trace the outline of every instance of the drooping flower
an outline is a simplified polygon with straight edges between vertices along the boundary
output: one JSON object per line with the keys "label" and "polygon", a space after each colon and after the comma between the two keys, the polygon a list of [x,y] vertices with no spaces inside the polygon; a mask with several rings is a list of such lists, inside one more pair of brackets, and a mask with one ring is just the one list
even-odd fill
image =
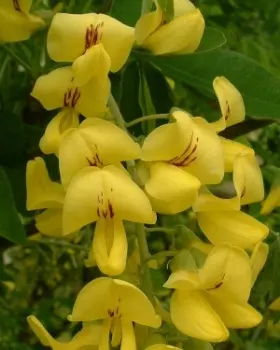
{"label": "drooping flower", "polygon": [[261,322],[262,317],[248,302],[251,286],[251,269],[249,257],[242,249],[227,245],[221,245],[214,248],[211,253],[207,257],[203,267],[199,270],[179,270],[172,273],[164,287],[176,289],[171,298],[170,312],[173,324],[183,333],[189,336],[206,341],[219,342],[226,340],[229,335],[228,328],[250,328],[255,326]]}
{"label": "drooping flower", "polygon": [[147,49],[156,55],[167,54],[184,54],[194,52],[198,47],[203,35],[205,24],[204,19],[200,11],[188,0],[178,0],[174,1],[174,19],[167,23],[164,13],[157,0],[153,0],[156,6],[156,10],[147,14],[144,14],[137,22],[135,30],[137,44]]}
{"label": "drooping flower", "polygon": [[118,279],[114,279],[106,277],[102,277],[96,279],[89,283],[82,289],[78,295],[70,317],[72,321],[86,321],[103,320],[103,322],[98,350],[109,350],[110,333],[112,334],[111,345],[115,347],[121,344],[121,349],[126,350],[136,350],[136,345],[133,324],[132,322],[149,327],[158,328],[161,323],[160,317],[156,313],[151,303],[147,297],[140,289],[129,283]]}
{"label": "drooping flower", "polygon": [[27,39],[37,30],[45,24],[43,20],[39,17],[29,13],[32,4],[32,0],[1,0],[0,5],[0,42],[13,42],[22,41]]}
{"label": "drooping flower", "polygon": [[188,113],[181,111],[176,111],[171,114],[175,121],[157,128],[150,133],[145,140],[143,145],[141,158],[149,168],[150,172],[150,177],[146,180],[145,189],[152,203],[155,210],[161,213],[173,214],[184,210],[190,207],[196,199],[200,183],[205,184],[214,184],[218,183],[222,180],[224,173],[224,163],[222,146],[220,140],[215,131],[211,130],[208,123],[201,118],[192,118]]}
{"label": "drooping flower", "polygon": [[62,184],[66,187],[70,182],[71,178],[80,170],[90,165],[100,167],[111,164],[118,166],[120,166],[120,162],[139,158],[140,154],[140,147],[127,133],[112,123],[98,118],[90,118],[81,123],[80,127],[75,129],[71,129],[66,132],[60,145],[59,152],[59,165]]}
{"label": "drooping flower", "polygon": [[103,273],[110,275],[117,275],[123,272],[126,263],[127,249],[127,241],[123,221],[124,220],[141,223],[155,224],[156,220],[156,215],[152,210],[150,203],[144,192],[140,189],[124,171],[112,165],[108,165],[101,169],[94,166],[87,167],[81,170],[73,177],[66,194],[63,210],[63,230],[65,235],[81,228],[86,225],[96,221],[96,225],[94,235],[92,249],[98,266]]}
{"label": "drooping flower", "polygon": [[128,57],[135,39],[134,32],[134,28],[127,26],[115,19],[104,14],[89,13],[87,14],[75,14],[59,13],[54,16],[48,33],[47,44],[47,48],[49,55],[54,61],[61,62],[73,62],[73,72],[78,86],[85,84],[87,80],[102,75],[110,70],[116,72],[121,69]]}
{"label": "drooping flower", "polygon": [[51,236],[62,236],[62,207],[64,200],[65,193],[61,184],[52,181],[49,176],[44,160],[38,157],[33,160],[31,160],[27,163],[26,176],[27,200],[26,206],[28,210],[36,210],[47,209],[35,216],[36,227],[43,234]]}
{"label": "drooping flower", "polygon": [[81,114],[86,117],[94,117],[106,111],[106,108],[110,91],[110,82],[107,74],[101,77],[96,77],[87,81],[87,83],[78,87],[73,78],[73,72],[71,67],[62,67],[64,68],[59,68],[49,73],[38,78],[31,94],[35,98],[40,101],[40,102],[46,110],[51,110],[59,108],[68,108],[73,109],[76,113]]}
{"label": "drooping flower", "polygon": [[54,350],[89,350],[97,350],[100,335],[101,327],[100,325],[92,323],[87,323],[83,324],[83,328],[75,335],[73,339],[67,342],[62,342],[58,341],[52,337],[42,324],[35,316],[32,315],[27,317],[28,323],[32,330],[39,339],[43,346],[49,347]]}

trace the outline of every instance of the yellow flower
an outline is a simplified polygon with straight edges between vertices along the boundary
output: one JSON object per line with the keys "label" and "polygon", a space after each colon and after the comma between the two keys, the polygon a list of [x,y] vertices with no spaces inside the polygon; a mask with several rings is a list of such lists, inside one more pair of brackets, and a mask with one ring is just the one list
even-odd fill
{"label": "yellow flower", "polygon": [[47,49],[50,56],[54,61],[61,62],[73,62],[73,70],[78,85],[83,85],[88,79],[102,75],[106,75],[109,69],[113,72],[120,70],[128,58],[135,39],[134,32],[134,28],[127,26],[113,18],[104,14],[89,13],[87,14],[75,14],[59,13],[54,16],[48,33],[47,44]]}
{"label": "yellow flower", "polygon": [[108,77],[96,77],[89,80],[85,85],[79,86],[75,85],[75,81],[73,81],[73,73],[71,67],[62,67],[64,68],[59,68],[49,73],[38,78],[31,94],[35,98],[42,104],[45,109],[50,110],[63,107],[73,109],[76,113],[80,113],[86,117],[94,117],[104,112],[105,112],[110,92],[110,82]]}
{"label": "yellow flower", "polygon": [[84,324],[82,330],[77,333],[71,341],[67,342],[62,342],[58,341],[51,336],[41,323],[35,316],[32,315],[27,317],[27,320],[32,330],[36,335],[39,339],[43,346],[50,347],[54,350],[76,350],[89,349],[93,350],[98,349],[98,343],[101,329],[100,325],[92,323]]}
{"label": "yellow flower", "polygon": [[279,297],[273,301],[269,306],[269,309],[273,311],[280,311],[280,297]]}
{"label": "yellow flower", "polygon": [[252,286],[253,286],[260,272],[263,268],[267,259],[269,251],[269,245],[265,243],[258,243],[254,248],[250,258],[251,263],[252,275]]}
{"label": "yellow flower", "polygon": [[211,124],[217,132],[224,130],[227,127],[239,123],[245,119],[245,107],[244,102],[242,96],[238,90],[229,80],[222,76],[220,77],[216,77],[213,82],[213,87],[219,102],[220,107],[222,115],[219,120]]}
{"label": "yellow flower", "polygon": [[48,154],[57,153],[62,138],[64,133],[71,128],[75,128],[79,126],[79,115],[74,109],[66,107],[61,110],[50,122],[47,126],[44,134],[40,140],[39,146],[43,153]]}
{"label": "yellow flower", "polygon": [[72,321],[88,321],[103,320],[103,322],[99,344],[99,350],[109,350],[109,345],[110,333],[112,334],[111,345],[115,347],[121,344],[121,349],[126,350],[136,350],[136,345],[133,324],[133,322],[142,325],[155,328],[159,327],[161,323],[160,317],[156,313],[150,301],[142,291],[130,283],[117,279],[113,279],[106,277],[102,277],[94,280],[86,285],[79,293],[73,308],[72,316],[70,316]]}
{"label": "yellow flower", "polygon": [[251,286],[251,269],[249,257],[244,251],[238,248],[226,245],[221,245],[214,248],[207,258],[203,267],[199,270],[179,270],[172,273],[165,285],[168,288],[174,288],[175,291],[172,296],[170,308],[172,321],[178,330],[187,335],[202,340],[213,342],[221,342],[226,340],[229,335],[228,328],[248,328],[253,327],[261,322],[262,317],[248,302]]}
{"label": "yellow flower", "polygon": [[269,214],[278,207],[280,206],[280,187],[279,176],[280,175],[276,174],[269,192],[266,198],[262,204],[261,214],[263,215],[267,215]]}
{"label": "yellow flower", "polygon": [[157,128],[150,133],[145,140],[143,145],[141,158],[149,168],[150,172],[150,177],[145,181],[145,189],[152,203],[155,210],[161,213],[173,214],[184,210],[190,207],[196,199],[200,183],[205,184],[214,184],[218,183],[222,180],[224,173],[224,167],[223,152],[220,140],[215,131],[211,130],[208,123],[201,118],[192,118],[188,113],[181,111],[176,111],[171,114],[175,121]]}
{"label": "yellow flower", "polygon": [[184,54],[194,52],[198,47],[203,35],[205,24],[204,19],[200,11],[188,0],[178,0],[174,1],[174,19],[167,23],[164,17],[164,13],[156,0],[153,0],[156,6],[156,10],[147,14],[144,14],[137,22],[135,30],[137,44],[147,49],[156,55],[167,54]]}
{"label": "yellow flower", "polygon": [[98,118],[90,118],[81,123],[80,127],[76,129],[71,129],[65,133],[59,149],[59,165],[62,184],[67,187],[70,182],[72,177],[80,170],[88,166],[93,166],[102,167],[106,165],[112,164],[120,167],[120,161],[132,160],[140,157],[140,147],[127,133],[112,123]]}
{"label": "yellow flower", "polygon": [[96,225],[94,235],[92,249],[98,266],[104,274],[113,275],[117,275],[123,272],[126,263],[127,249],[127,241],[123,221],[124,220],[135,222],[153,224],[156,222],[156,215],[152,210],[150,203],[144,192],[138,187],[124,171],[112,165],[108,165],[101,169],[93,166],[82,169],[73,178],[67,190],[63,210],[63,229],[65,234],[75,231],[86,225],[96,221]]}
{"label": "yellow flower", "polygon": [[65,196],[63,187],[58,183],[51,181],[45,164],[43,158],[38,157],[33,160],[31,160],[27,163],[26,176],[27,199],[27,203],[26,205],[28,210],[32,210],[47,209],[35,216],[36,226],[41,233],[51,236],[62,236],[62,207],[64,200],[64,196]]}
{"label": "yellow flower", "polygon": [[0,41],[9,42],[13,42],[22,41],[28,39],[32,34],[34,32],[45,24],[43,20],[40,17],[29,14],[32,3],[32,0],[1,0],[0,5]]}

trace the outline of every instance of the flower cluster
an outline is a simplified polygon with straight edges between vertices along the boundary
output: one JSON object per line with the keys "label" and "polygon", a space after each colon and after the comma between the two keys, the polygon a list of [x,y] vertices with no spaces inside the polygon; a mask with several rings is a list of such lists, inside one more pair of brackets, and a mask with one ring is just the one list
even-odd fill
{"label": "flower cluster", "polygon": [[[121,278],[127,264],[128,244],[124,221],[132,222],[136,230],[142,229],[142,239],[146,240],[143,224],[152,225],[157,222],[157,214],[175,215],[190,209],[194,212],[199,226],[209,243],[194,239],[192,245],[198,247],[204,257],[199,265],[191,251],[183,264],[177,264],[175,255],[172,272],[164,286],[175,290],[170,299],[170,322],[183,334],[205,341],[220,342],[228,339],[230,328],[250,328],[260,323],[262,317],[248,302],[252,287],[267,258],[268,247],[263,241],[269,232],[266,226],[241,210],[242,205],[262,201],[264,194],[262,176],[254,151],[245,145],[220,137],[219,133],[229,126],[242,122],[245,117],[245,108],[241,93],[224,77],[215,77],[213,87],[220,106],[221,116],[218,121],[210,123],[202,117],[194,117],[185,111],[174,108],[170,113],[168,123],[156,128],[146,137],[141,145],[128,133],[115,101],[110,94],[109,72],[116,73],[124,66],[134,45],[150,51],[153,55],[192,53],[199,46],[204,30],[204,20],[199,10],[189,1],[174,0],[174,19],[168,20],[159,3],[155,0],[155,10],[141,16],[134,29],[105,14],[78,14],[57,13],[52,20],[47,37],[47,50],[51,59],[59,63],[60,67],[37,79],[32,94],[47,110],[60,109],[48,125],[39,145],[44,154],[56,154],[59,164],[60,182],[51,181],[43,158],[38,157],[27,163],[27,210],[40,210],[35,216],[36,226],[39,232],[47,236],[62,237],[81,231],[87,225],[95,224],[87,266],[96,264],[105,277],[98,278],[87,284],[78,294],[72,313],[68,318],[70,322],[83,322],[82,328],[69,343],[60,343],[51,336],[35,316],[28,316],[28,323],[44,345],[58,350],[66,348],[72,350],[93,349],[108,350],[110,345],[132,350],[138,347],[133,328],[136,324],[157,329],[161,326],[161,317],[155,296],[147,296],[139,287]],[[29,36],[34,28],[36,20],[29,14],[30,1],[13,1],[11,12],[17,21],[24,21]],[[223,181],[225,174],[232,178],[234,192],[231,198],[221,198],[215,195],[214,188]],[[150,345],[147,339],[146,350],[178,349],[171,345],[159,344]],[[3,40],[23,40],[28,34],[22,36]],[[137,249],[142,250],[140,240]]]}

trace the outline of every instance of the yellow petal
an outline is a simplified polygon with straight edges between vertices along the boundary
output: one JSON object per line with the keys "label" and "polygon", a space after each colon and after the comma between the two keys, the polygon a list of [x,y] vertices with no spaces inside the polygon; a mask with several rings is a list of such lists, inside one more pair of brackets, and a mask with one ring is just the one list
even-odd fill
{"label": "yellow petal", "polygon": [[113,217],[134,222],[149,223],[155,223],[156,219],[156,215],[152,210],[150,202],[143,191],[121,170],[113,166],[105,166],[102,170],[95,167],[89,167],[82,170],[73,178],[67,190],[64,207],[63,218],[63,226],[65,234],[69,233],[78,229],[85,225],[97,220],[99,216],[105,216],[109,215]]}
{"label": "yellow petal", "polygon": [[271,213],[273,210],[279,206],[280,206],[280,186],[279,179],[278,175],[276,175],[273,182],[270,190],[266,198],[262,204],[261,214],[263,215],[267,215]]}
{"label": "yellow petal", "polygon": [[201,212],[197,213],[197,217],[198,223],[201,229],[210,242],[215,245],[223,243],[228,243],[244,248],[249,248],[254,245],[265,239],[269,232],[268,227],[249,215],[242,212],[226,210],[228,211],[217,211]]}
{"label": "yellow petal", "polygon": [[174,15],[175,17],[184,15],[185,14],[189,12],[191,12],[195,10],[196,9],[192,2],[188,0],[174,0]]}
{"label": "yellow petal", "polygon": [[136,41],[138,45],[142,45],[148,37],[158,29],[161,24],[163,17],[163,13],[160,6],[156,3],[157,8],[156,9],[156,10],[146,14],[142,15],[140,18],[137,22],[135,27],[135,31]]}
{"label": "yellow petal", "polygon": [[105,319],[103,322],[102,328],[101,331],[98,349],[103,350],[110,350],[109,342],[110,334],[111,323],[111,319]]}
{"label": "yellow petal", "polygon": [[255,247],[252,253],[251,258],[252,279],[252,286],[253,286],[260,272],[264,266],[268,256],[269,250],[269,245],[265,243],[260,243],[255,246]]}
{"label": "yellow petal", "polygon": [[213,308],[217,313],[228,328],[249,328],[257,326],[262,320],[262,315],[255,309],[247,303],[236,303],[228,299],[223,299],[212,296],[206,296]]}
{"label": "yellow petal", "polygon": [[200,271],[199,274],[201,281],[201,288],[204,288],[210,295],[214,295],[221,298],[232,299],[241,302],[246,302],[248,301],[251,289],[251,266],[249,257],[242,249],[224,244],[213,248]]}
{"label": "yellow petal", "polygon": [[200,184],[199,180],[181,169],[171,164],[158,162],[151,165],[150,170],[150,177],[145,185],[145,189],[150,198],[154,210],[163,214],[175,214],[183,211],[187,209],[192,205],[196,198]]}
{"label": "yellow petal", "polygon": [[199,284],[200,284],[199,277],[197,272],[195,272],[184,270],[177,270],[170,275],[168,279],[164,285],[165,288],[172,288],[181,290],[186,291],[192,291],[198,288]]}
{"label": "yellow petal", "polygon": [[72,66],[73,71],[73,75],[75,79],[75,83],[77,86],[81,86],[87,83],[92,77],[99,76],[100,78],[104,78],[108,75],[110,68],[111,63],[110,58],[104,48],[103,44],[99,44],[93,46],[86,51],[84,55],[78,57],[74,62]]}
{"label": "yellow petal", "polygon": [[2,0],[0,6],[0,41],[9,42],[14,42],[26,40],[37,30],[41,27],[43,27],[45,23],[40,17],[29,14],[30,6],[31,1],[18,1]]}
{"label": "yellow petal", "polygon": [[172,322],[179,331],[191,337],[206,341],[215,342],[220,342],[224,341],[228,338],[229,334],[227,329],[215,311],[214,311],[201,292],[197,291],[193,292],[175,291],[172,296],[170,307]]}
{"label": "yellow petal", "polygon": [[279,297],[273,301],[269,306],[269,309],[275,311],[279,311],[280,309],[280,297]]}
{"label": "yellow petal", "polygon": [[169,53],[180,54],[184,54],[194,52],[198,47],[202,38],[205,26],[204,18],[199,10],[195,8],[195,10],[175,18],[170,22],[161,26],[144,41],[143,47],[149,50],[156,55],[160,55]]}
{"label": "yellow petal", "polygon": [[[93,350],[94,346],[96,346],[99,344],[99,340],[102,329],[102,325],[98,323],[84,323],[82,328],[74,337],[71,342],[71,345],[75,348],[72,350],[76,349],[83,350]],[[69,349],[71,348],[66,348]]]}
{"label": "yellow petal", "polygon": [[234,162],[237,156],[250,154],[250,155],[254,156],[254,150],[251,148],[238,142],[221,137],[220,139],[221,141],[224,153],[225,169],[226,172],[232,172],[233,168]]}
{"label": "yellow petal", "polygon": [[202,188],[197,198],[192,207],[193,211],[196,212],[212,211],[227,210],[239,210],[240,208],[240,201],[238,197],[230,198],[220,198],[214,195],[206,188]]}
{"label": "yellow petal", "polygon": [[101,42],[103,45],[111,60],[111,71],[116,72],[124,65],[130,53],[134,40],[134,28],[125,25],[113,18],[103,14],[87,13],[89,14],[75,14],[59,13],[54,16],[48,33],[47,44],[48,53],[52,59],[58,62],[72,62],[84,53],[87,49]]}
{"label": "yellow petal", "polygon": [[44,327],[42,324],[35,316],[31,315],[32,316],[28,316],[27,319],[28,323],[32,330],[36,335],[44,346],[49,346],[53,348],[58,345],[58,343],[48,332]]}
{"label": "yellow petal", "polygon": [[242,205],[258,202],[262,201],[264,197],[264,187],[263,182],[262,173],[255,156],[250,154],[246,154],[237,156],[234,162],[233,173],[233,181],[237,194],[240,198],[240,201]]}
{"label": "yellow petal", "polygon": [[221,119],[211,125],[215,126],[215,130],[219,131],[223,130],[227,127],[239,123],[245,119],[245,107],[244,102],[242,96],[235,86],[227,79],[224,77],[216,77],[213,82],[213,87],[219,102],[220,107],[222,115]]}
{"label": "yellow petal", "polygon": [[133,325],[131,321],[124,319],[126,318],[121,318],[122,333],[121,350],[137,350],[136,346],[136,342]]}
{"label": "yellow petal", "polygon": [[191,117],[188,113],[180,111],[172,114],[176,121],[171,123],[160,126],[155,129],[148,135],[144,141],[142,148],[142,152],[141,159],[145,161],[167,161],[171,160],[176,157],[180,156],[188,147],[192,139],[194,125],[193,121]]}
{"label": "yellow petal", "polygon": [[62,235],[62,208],[56,208],[52,209],[48,209],[39,214],[35,216],[36,227],[39,231],[41,233],[49,236],[56,237],[61,237]]}
{"label": "yellow petal", "polygon": [[47,126],[44,134],[40,141],[39,145],[42,152],[46,154],[57,153],[58,151],[63,134],[70,128],[77,128],[79,124],[79,119],[77,113],[72,109],[64,108],[53,118]]}
{"label": "yellow petal", "polygon": [[127,240],[125,230],[123,224],[121,220],[107,219],[101,219],[97,221],[96,226],[94,233],[93,244],[93,251],[97,264],[99,268],[104,274],[113,276],[121,274],[124,270],[126,265],[127,249]]}
{"label": "yellow petal", "polygon": [[27,199],[27,203],[26,205],[28,210],[42,209],[47,208],[59,208],[62,206],[64,199],[64,192],[63,187],[59,184],[55,182],[51,181],[43,158],[38,157],[33,160],[28,161],[27,165],[26,174]]}
{"label": "yellow petal", "polygon": [[110,122],[97,118],[91,118],[84,121],[81,125],[79,129],[69,131],[64,137],[59,150],[59,164],[62,183],[66,186],[68,185],[72,177],[81,169],[91,164],[100,167],[107,164],[117,164],[125,160],[131,160],[139,157],[140,151],[140,147],[128,134],[118,127]]}

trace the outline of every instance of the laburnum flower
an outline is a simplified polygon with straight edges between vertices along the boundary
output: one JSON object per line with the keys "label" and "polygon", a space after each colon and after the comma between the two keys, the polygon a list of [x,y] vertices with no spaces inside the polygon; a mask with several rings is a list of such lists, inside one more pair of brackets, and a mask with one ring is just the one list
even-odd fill
{"label": "laburnum flower", "polygon": [[278,207],[280,206],[280,187],[279,174],[276,174],[271,186],[270,190],[266,198],[262,204],[261,214],[263,215],[267,215],[269,214]]}
{"label": "laburnum flower", "polygon": [[99,343],[98,350],[109,350],[110,332],[112,335],[110,344],[114,347],[121,345],[121,350],[136,350],[136,346],[133,323],[155,328],[159,327],[161,323],[160,317],[156,313],[151,303],[145,294],[135,286],[127,282],[118,279],[114,279],[106,277],[102,277],[96,279],[89,283],[81,290],[76,299],[70,319],[73,321],[81,321],[85,322],[99,320],[103,320],[103,323]]}
{"label": "laburnum flower", "polygon": [[255,246],[250,257],[252,274],[252,286],[254,285],[260,272],[263,268],[266,262],[268,256],[269,250],[269,245],[265,243],[261,242]]}
{"label": "laburnum flower", "polygon": [[100,325],[93,323],[84,323],[82,328],[73,338],[73,339],[67,342],[61,342],[53,338],[38,319],[33,315],[26,317],[29,325],[42,344],[44,346],[49,347],[54,350],[98,350],[98,343],[101,329]]}
{"label": "laburnum flower", "polygon": [[150,174],[145,183],[145,189],[152,203],[154,210],[160,213],[173,214],[180,212],[190,207],[194,202],[201,184],[216,184],[220,182],[224,175],[224,165],[223,152],[221,142],[215,131],[213,131],[207,122],[201,118],[193,118],[188,113],[181,111],[175,111],[171,114],[175,121],[157,128],[148,135],[143,144],[141,158],[145,162],[149,169]]}
{"label": "laburnum flower", "polygon": [[172,322],[178,330],[187,335],[202,340],[213,342],[221,342],[226,340],[229,335],[228,328],[250,328],[259,324],[263,317],[248,303],[251,287],[251,269],[249,257],[242,249],[224,244],[218,246],[213,249],[206,259],[204,265],[201,269],[182,270],[178,270],[172,273],[164,287],[176,289],[171,298],[170,310]]}
{"label": "laburnum flower", "polygon": [[167,23],[164,12],[160,6],[158,0],[153,0],[156,6],[156,10],[142,16],[137,22],[135,30],[136,40],[137,44],[147,49],[156,55],[169,54],[184,54],[194,52],[198,47],[202,38],[205,26],[204,19],[199,9],[198,9],[188,0],[174,0],[174,19]]}
{"label": "laburnum flower", "polygon": [[121,167],[120,162],[139,158],[140,154],[140,147],[127,133],[111,122],[97,118],[90,118],[82,122],[79,128],[71,129],[65,133],[60,145],[58,154],[59,158],[59,166],[62,184],[67,187],[70,182],[72,177],[80,170],[88,166],[105,167],[103,166],[111,164]]}
{"label": "laburnum flower", "polygon": [[51,180],[48,173],[44,160],[38,157],[33,160],[31,160],[27,163],[26,176],[27,202],[26,206],[28,210],[38,210],[47,209],[35,216],[36,227],[43,234],[51,236],[62,236],[62,207],[64,200],[65,193],[62,185]]}
{"label": "laburnum flower", "polygon": [[1,0],[0,5],[0,42],[13,42],[22,41],[28,39],[34,32],[45,24],[43,20],[39,17],[29,13],[32,5],[32,0]]}
{"label": "laburnum flower", "polygon": [[156,221],[156,216],[146,195],[132,180],[127,173],[113,165],[108,165],[101,169],[95,166],[89,166],[79,171],[72,179],[67,190],[63,210],[63,230],[65,235],[79,229],[86,225],[96,221],[95,229],[92,247],[96,262],[99,268],[104,274],[113,275],[121,274],[125,268],[127,252],[127,240],[123,220],[141,223],[154,224]]}
{"label": "laburnum flower", "polygon": [[73,73],[78,86],[83,85],[93,77],[104,76],[109,69],[113,72],[116,72],[122,68],[128,57],[135,39],[134,28],[127,26],[115,19],[104,14],[89,13],[87,14],[77,14],[58,13],[54,17],[49,30],[47,40],[47,48],[49,55],[54,61],[61,62],[73,62]]}

